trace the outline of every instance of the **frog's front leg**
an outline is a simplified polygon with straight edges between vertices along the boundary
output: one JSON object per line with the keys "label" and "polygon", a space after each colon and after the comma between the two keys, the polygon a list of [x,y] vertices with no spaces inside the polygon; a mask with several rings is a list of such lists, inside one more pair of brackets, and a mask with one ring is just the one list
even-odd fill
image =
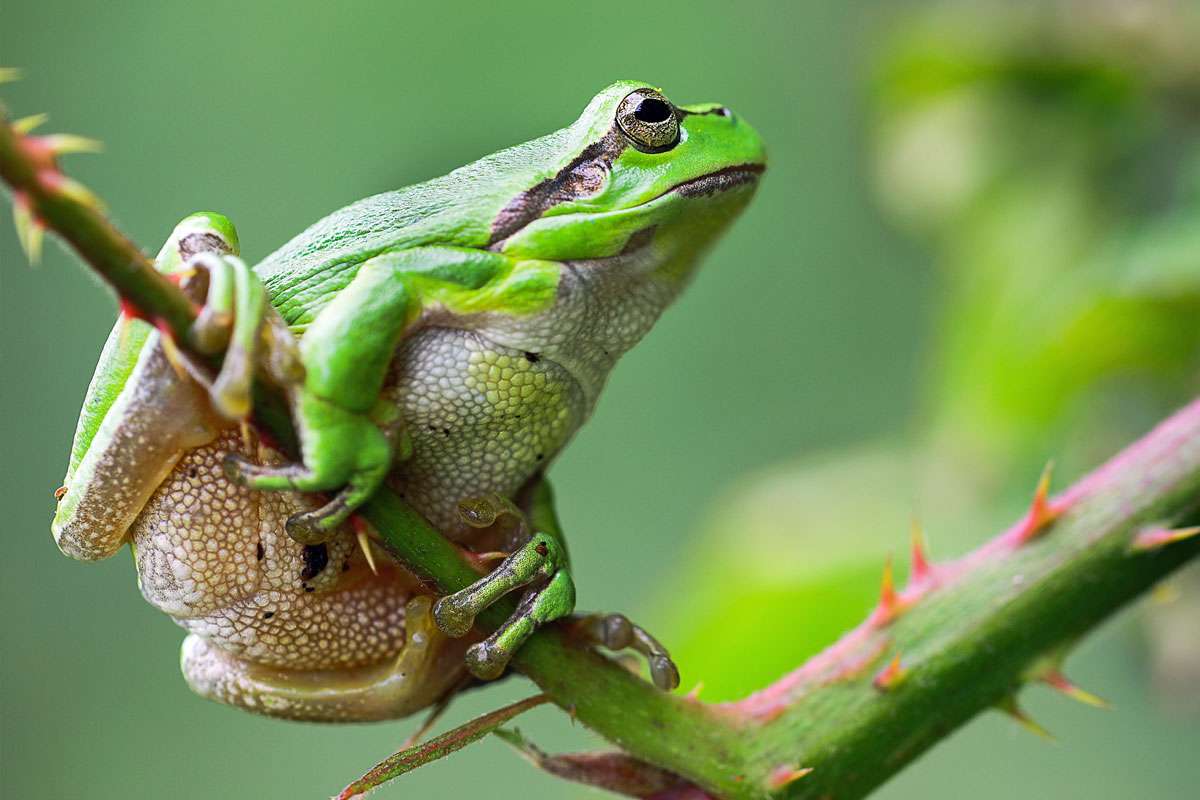
{"label": "frog's front leg", "polygon": [[[434,610],[435,621],[442,631],[452,637],[460,637],[470,631],[478,614],[512,591],[529,586],[512,616],[488,638],[472,646],[466,656],[468,669],[477,677],[487,680],[499,677],[517,650],[540,625],[572,614],[575,602],[575,586],[568,567],[565,549],[557,538],[539,531],[488,575],[463,590],[439,599]],[[471,503],[477,508],[481,501]]]}
{"label": "frog's front leg", "polygon": [[392,437],[399,424],[395,413],[376,408],[388,365],[406,326],[412,321],[412,305],[403,272],[393,258],[375,258],[362,265],[353,281],[325,307],[300,340],[300,356],[304,369],[304,380],[291,391],[292,409],[303,461],[280,466],[259,465],[232,453],[225,462],[227,476],[253,489],[312,492],[340,490],[327,504],[315,510],[294,515],[286,522],[290,537],[306,545],[325,541],[378,488],[391,468],[393,457]]}
{"label": "frog's front leg", "polygon": [[[519,647],[543,624],[569,616],[575,608],[575,586],[571,576],[565,544],[561,537],[548,484],[541,478],[529,494],[529,520],[539,530],[489,574],[463,590],[440,599],[434,607],[434,619],[440,629],[449,636],[461,636],[471,629],[477,615],[509,592],[529,586],[512,616],[488,638],[472,646],[467,653],[467,668],[477,677],[490,680],[500,676]],[[654,684],[666,692],[679,685],[679,672],[664,647],[654,638],[620,614],[583,616],[570,630],[589,642],[614,650],[634,649],[647,659]],[[470,500],[459,505],[462,519],[475,527],[488,527],[500,520],[518,518],[524,530],[524,516],[506,499],[493,497]]]}

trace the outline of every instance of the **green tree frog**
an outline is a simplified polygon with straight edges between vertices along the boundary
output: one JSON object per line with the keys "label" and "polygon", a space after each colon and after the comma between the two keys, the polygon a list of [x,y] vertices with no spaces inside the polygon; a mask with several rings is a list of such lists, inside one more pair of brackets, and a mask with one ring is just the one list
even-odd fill
{"label": "green tree frog", "polygon": [[[570,126],[481,159],[435,180],[368,198],[332,213],[250,269],[238,257],[238,236],[228,220],[216,213],[197,213],[180,222],[158,256],[156,267],[192,285],[203,305],[193,332],[195,347],[225,354],[215,377],[179,355],[171,341],[140,320],[124,316],[110,336],[85,400],[52,530],[60,550],[76,559],[105,559],[130,542],[143,596],[189,631],[181,655],[184,677],[198,694],[261,713],[297,719],[351,721],[400,717],[435,702],[468,676],[495,678],[536,626],[573,612],[574,592],[562,541],[524,524],[532,503],[549,501],[540,476],[589,415],[616,360],[642,337],[688,281],[701,255],[749,202],[766,163],[761,139],[745,121],[719,104],[678,106],[646,83],[622,81],[603,89]],[[384,480],[449,538],[474,551],[505,549],[508,557],[470,588],[434,602],[414,577],[393,563],[375,564],[359,541],[354,512]],[[285,388],[300,444],[300,461],[289,463],[245,426],[255,368]],[[575,627],[609,647],[632,646],[648,656],[656,682],[669,687],[679,678],[654,639],[615,614]],[[471,632],[475,614],[517,588],[525,593],[510,622],[485,640]],[[261,368],[261,348],[269,340],[282,355]]]}

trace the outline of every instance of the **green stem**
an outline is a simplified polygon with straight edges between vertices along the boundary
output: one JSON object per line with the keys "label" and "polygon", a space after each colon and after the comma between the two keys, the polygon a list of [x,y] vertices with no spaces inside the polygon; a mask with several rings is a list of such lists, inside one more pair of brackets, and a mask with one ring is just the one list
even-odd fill
{"label": "green stem", "polygon": [[0,178],[23,197],[35,218],[65,239],[99,276],[111,285],[124,302],[145,313],[152,313],[167,326],[179,342],[184,340],[195,315],[191,304],[175,285],[153,269],[150,259],[130,240],[114,227],[104,215],[100,204],[83,202],[61,189],[56,180],[63,175],[46,156],[30,150],[27,143],[35,138],[19,136],[10,126],[4,110],[0,106]]}
{"label": "green stem", "polygon": [[[1200,401],[1195,401],[1050,503],[1061,516],[1029,539],[1028,517],[960,561],[938,566],[897,596],[899,613],[890,624],[879,614],[792,675],[734,707],[764,720],[752,768],[760,774],[797,758],[814,772],[788,787],[787,798],[861,798],[977,712],[1012,701],[1023,684],[1057,677],[1062,659],[1084,634],[1200,552],[1200,535],[1145,550],[1131,549],[1141,533],[1194,523],[1200,498]],[[899,678],[889,684],[885,670],[898,657]]]}
{"label": "green stem", "polygon": [[[958,562],[935,568],[834,646],[780,681],[739,703],[714,705],[662,692],[553,627],[535,634],[514,661],[556,704],[639,759],[675,772],[715,795],[729,798],[863,796],[973,715],[1009,697],[1086,632],[1200,551],[1200,536],[1137,553],[1129,545],[1146,525],[1184,523],[1200,497],[1200,403],[1194,403],[1050,504],[1063,517],[1026,542],[1024,522]],[[0,110],[0,176],[26,201],[37,219],[60,234],[129,304],[171,330],[182,344],[195,312],[180,291],[154,271],[148,259],[92,206],[57,190],[55,180],[47,180]],[[442,594],[462,589],[478,576],[463,554],[390,491],[383,490],[364,510],[392,553]],[[256,390],[255,422],[284,445],[294,439],[284,407],[267,388]],[[481,626],[494,628],[513,608],[503,602],[480,617]],[[555,519],[540,519],[537,526],[558,531]]]}

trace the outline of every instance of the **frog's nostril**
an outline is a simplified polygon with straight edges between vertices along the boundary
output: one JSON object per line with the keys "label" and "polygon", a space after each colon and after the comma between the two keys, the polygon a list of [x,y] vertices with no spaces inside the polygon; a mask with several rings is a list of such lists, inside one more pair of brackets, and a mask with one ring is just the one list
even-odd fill
{"label": "frog's nostril", "polygon": [[732,111],[727,108],[722,106],[715,109],[714,112],[720,116],[727,118],[732,119],[733,115]]}

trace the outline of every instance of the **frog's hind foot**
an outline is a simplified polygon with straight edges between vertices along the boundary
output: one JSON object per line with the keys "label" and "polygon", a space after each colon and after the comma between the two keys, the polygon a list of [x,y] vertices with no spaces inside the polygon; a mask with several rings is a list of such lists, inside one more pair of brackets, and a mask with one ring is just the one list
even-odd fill
{"label": "frog's hind foot", "polygon": [[680,680],[679,671],[666,649],[655,638],[642,628],[634,624],[621,613],[607,614],[592,614],[579,617],[573,623],[571,632],[592,644],[599,645],[613,651],[632,650],[642,655],[647,661],[652,681],[657,688],[664,691],[671,691],[678,687]]}
{"label": "frog's hind foot", "polygon": [[251,389],[267,311],[266,294],[262,284],[243,261],[236,256],[204,252],[191,257],[188,267],[206,272],[208,279],[206,302],[193,325],[191,336],[196,347],[203,352],[215,355],[224,351],[221,367],[216,377],[207,387],[215,409],[228,420],[242,420],[249,416],[252,406]]}
{"label": "frog's hind foot", "polygon": [[[492,572],[461,591],[441,598],[434,606],[434,619],[439,629],[448,636],[461,637],[470,631],[477,615],[509,593],[521,589],[526,589],[517,609],[491,636],[467,649],[466,660],[469,671],[481,680],[491,680],[501,675],[516,652],[536,629],[546,623],[569,615],[574,608],[575,587],[567,565],[565,548],[557,538],[539,531],[501,562]],[[476,527],[488,527],[499,522],[513,526],[512,536],[524,530],[524,519],[510,502],[497,495],[460,503],[460,515],[466,523]]]}
{"label": "frog's hind foot", "polygon": [[261,346],[268,345],[267,374],[282,384],[303,378],[294,339],[267,302],[265,288],[250,268],[239,257],[239,239],[235,228],[226,216],[212,212],[198,212],[185,217],[174,229],[155,260],[156,269],[179,280],[181,287],[201,308],[188,334],[188,344],[200,353],[221,358],[221,366],[215,377],[180,353],[172,357],[208,392],[212,406],[219,415],[230,421],[245,420],[251,410],[251,387]]}

